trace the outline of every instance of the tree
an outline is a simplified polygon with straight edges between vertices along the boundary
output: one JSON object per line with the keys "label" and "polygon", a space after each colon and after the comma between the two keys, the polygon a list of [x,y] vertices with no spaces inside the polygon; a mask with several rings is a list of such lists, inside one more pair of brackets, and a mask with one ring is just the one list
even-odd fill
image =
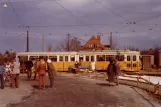
{"label": "tree", "polygon": [[128,49],[132,51],[139,51],[139,48],[137,48],[134,46],[127,46],[127,50]]}
{"label": "tree", "polygon": [[81,42],[75,37],[73,37],[69,34],[67,34],[66,38],[57,46],[56,50],[59,51],[79,51],[79,50],[81,46]]}
{"label": "tree", "polygon": [[53,47],[52,44],[48,44],[47,48],[48,50],[46,51],[51,52],[53,51]]}

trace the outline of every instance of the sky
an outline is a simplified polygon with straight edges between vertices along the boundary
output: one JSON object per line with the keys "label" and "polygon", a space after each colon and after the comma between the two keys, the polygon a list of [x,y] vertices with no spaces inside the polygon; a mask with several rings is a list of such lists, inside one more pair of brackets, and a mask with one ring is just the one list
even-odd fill
{"label": "sky", "polygon": [[[62,42],[68,33],[72,36],[83,39],[82,46],[92,35],[96,36],[98,32],[102,34],[101,39],[102,44],[110,44],[108,39],[111,31],[114,39],[117,41],[117,47],[122,48],[129,46],[133,46],[142,49],[146,49],[154,46],[155,45],[161,45],[161,0],[6,0],[7,8],[4,8],[3,5],[5,0],[0,0],[0,37],[1,35],[0,44],[0,51],[4,51],[8,49],[12,49],[21,52],[26,50],[26,35],[27,30],[29,31],[30,41],[30,51],[42,51],[42,35],[46,36],[45,37],[45,43],[44,45],[46,49],[49,44],[52,44],[55,49],[61,41]],[[135,22],[135,24],[130,24],[130,22]]]}

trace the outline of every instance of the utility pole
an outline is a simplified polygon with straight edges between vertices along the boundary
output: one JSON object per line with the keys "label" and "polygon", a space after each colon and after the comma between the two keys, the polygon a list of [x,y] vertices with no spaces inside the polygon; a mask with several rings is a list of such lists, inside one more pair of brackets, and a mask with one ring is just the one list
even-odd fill
{"label": "utility pole", "polygon": [[44,52],[44,35],[42,35],[42,52]]}
{"label": "utility pole", "polygon": [[110,32],[110,48],[113,49],[113,41],[112,38],[113,40],[112,36],[112,32]]}
{"label": "utility pole", "polygon": [[26,44],[27,48],[26,52],[29,52],[29,31],[27,31],[27,46]]}

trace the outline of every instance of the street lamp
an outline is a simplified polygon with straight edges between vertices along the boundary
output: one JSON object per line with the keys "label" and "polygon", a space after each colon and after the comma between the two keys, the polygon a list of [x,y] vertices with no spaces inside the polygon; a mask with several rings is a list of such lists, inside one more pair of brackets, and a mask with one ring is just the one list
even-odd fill
{"label": "street lamp", "polygon": [[7,8],[7,5],[6,0],[5,1],[3,7],[6,8]]}

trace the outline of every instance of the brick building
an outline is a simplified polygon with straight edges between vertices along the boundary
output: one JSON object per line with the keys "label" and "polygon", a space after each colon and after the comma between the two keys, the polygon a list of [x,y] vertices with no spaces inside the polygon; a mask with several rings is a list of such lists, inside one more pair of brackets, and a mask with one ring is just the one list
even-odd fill
{"label": "brick building", "polygon": [[101,42],[101,36],[99,33],[96,37],[94,36],[91,37],[85,44],[81,49],[82,50],[86,50],[86,51],[90,50],[88,51],[97,50],[101,50],[99,51],[108,49],[111,47],[108,45],[103,45]]}

